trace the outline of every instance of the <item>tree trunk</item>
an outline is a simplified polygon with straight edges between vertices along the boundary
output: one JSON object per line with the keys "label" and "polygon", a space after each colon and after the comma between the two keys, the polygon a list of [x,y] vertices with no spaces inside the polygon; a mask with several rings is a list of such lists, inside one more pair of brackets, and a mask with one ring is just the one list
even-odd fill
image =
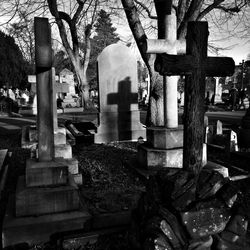
{"label": "tree trunk", "polygon": [[141,55],[141,56],[147,67],[149,72],[150,84],[151,82],[150,88],[149,105],[147,114],[146,125],[149,126],[164,126],[163,101],[163,84],[162,77],[160,77],[158,73],[154,71],[154,65],[155,55],[147,55],[145,50],[146,46],[146,41],[147,37],[145,33],[139,18],[137,10],[133,0],[122,0],[122,3],[129,25],[134,37]]}
{"label": "tree trunk", "polygon": [[82,107],[85,109],[89,109],[93,106],[90,100],[89,93],[89,85],[87,79],[86,72],[83,67],[83,66],[79,57],[77,58],[74,57],[72,61],[72,62],[77,79],[78,83],[78,87],[80,92],[81,98]]}

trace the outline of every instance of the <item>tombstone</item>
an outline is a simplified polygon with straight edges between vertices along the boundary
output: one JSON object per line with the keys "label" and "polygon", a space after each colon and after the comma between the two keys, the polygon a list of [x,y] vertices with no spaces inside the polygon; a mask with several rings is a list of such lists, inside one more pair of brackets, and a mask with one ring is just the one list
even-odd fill
{"label": "tombstone", "polygon": [[[137,159],[140,166],[147,169],[168,168],[182,168],[183,140],[183,126],[178,126],[178,114],[177,91],[178,78],[175,76],[173,77],[163,76],[163,96],[164,118],[164,126],[158,127],[153,126],[151,127],[147,127],[147,143],[138,146]],[[158,40],[147,40],[147,53],[171,53],[176,54],[181,51],[182,51],[181,44],[177,39],[176,18],[176,14],[170,9],[171,14],[167,14],[164,18],[165,22],[161,25],[163,30],[165,26],[165,35]]]}
{"label": "tombstone", "polygon": [[95,135],[95,143],[103,143],[113,141],[136,140],[140,137],[145,138],[145,130],[140,121],[140,112],[138,106],[137,62],[131,50],[126,46],[119,44],[112,44],[105,48],[98,57],[98,73],[99,95],[99,112],[97,133]]}
{"label": "tombstone", "polygon": [[53,89],[54,73],[52,67],[52,55],[50,31],[48,20],[47,18],[35,18],[35,45],[36,59],[38,116],[37,120],[38,138],[38,157],[35,159],[27,159],[26,166],[25,176],[19,177],[14,201],[9,201],[15,204],[15,215],[11,209],[7,210],[3,226],[3,247],[22,242],[32,243],[45,242],[49,241],[50,235],[59,231],[64,231],[82,228],[86,219],[86,213],[79,210],[80,206],[80,201],[78,188],[74,182],[70,173],[68,163],[61,158],[56,158],[54,154],[55,145],[54,140],[54,118]]}
{"label": "tombstone", "polygon": [[12,99],[14,102],[16,100],[15,95],[15,93],[11,90],[13,89],[9,89],[7,90],[8,92],[8,97]]}
{"label": "tombstone", "polygon": [[215,79],[215,94],[214,92],[215,96],[214,102],[215,104],[218,103],[222,103],[222,84],[220,83],[220,79],[221,78],[217,77]]}
{"label": "tombstone", "polygon": [[217,122],[216,130],[216,134],[218,135],[222,135],[223,133],[222,123],[219,119]]}
{"label": "tombstone", "polygon": [[26,105],[21,105],[19,108],[19,113],[23,115],[37,115],[37,102],[36,85],[36,75],[28,75],[28,82],[30,85],[30,92],[29,99],[30,100],[26,101]]}
{"label": "tombstone", "polygon": [[204,132],[204,114],[205,112],[204,103],[206,76],[219,76],[221,77],[234,74],[235,65],[233,59],[225,57],[208,57],[207,54],[208,26],[208,22],[189,22],[188,24],[186,40],[186,55],[159,54],[156,59],[155,66],[156,71],[163,75],[176,75],[185,74],[185,92],[184,129],[183,168],[188,171],[198,174],[203,166],[203,154]]}
{"label": "tombstone", "polygon": [[63,99],[62,106],[62,108],[72,108],[77,107],[77,103],[73,97],[74,96],[76,95],[75,90],[74,73],[69,70],[65,68],[59,73],[59,83],[58,85],[64,86],[61,92],[64,93],[66,93],[66,95]]}

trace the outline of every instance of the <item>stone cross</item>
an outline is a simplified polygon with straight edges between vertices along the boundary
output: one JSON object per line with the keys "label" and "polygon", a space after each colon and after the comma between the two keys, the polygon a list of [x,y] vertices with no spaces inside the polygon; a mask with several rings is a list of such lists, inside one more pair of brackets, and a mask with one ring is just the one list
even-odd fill
{"label": "stone cross", "polygon": [[183,168],[193,172],[197,175],[202,167],[202,154],[204,138],[204,112],[205,80],[206,76],[222,76],[232,75],[234,72],[235,65],[232,58],[222,57],[221,58],[215,57],[207,57],[208,31],[208,22],[189,22],[188,24],[186,40],[186,55],[180,55],[158,54],[155,63],[155,69],[162,75],[185,75],[185,95],[184,118],[184,139],[183,162]]}
{"label": "stone cross", "polygon": [[38,116],[37,120],[38,136],[38,157],[39,161],[51,161],[54,157],[54,125],[53,116],[53,102],[52,75],[52,70],[51,72],[52,64],[52,56],[51,35],[49,23],[47,18],[43,18],[35,17],[34,27],[35,29],[35,52],[37,87],[37,96]]}
{"label": "stone cross", "polygon": [[[161,1],[157,0],[155,3],[158,19],[158,39],[148,39],[146,52],[155,54],[160,53],[165,53],[172,54],[183,53],[183,42],[177,41],[177,30],[176,15],[174,10],[172,10],[172,1]],[[165,127],[169,128],[173,128],[178,127],[178,115],[177,92],[177,86],[178,80],[176,76],[163,76],[163,92],[164,122]],[[164,7],[164,16],[162,10]]]}

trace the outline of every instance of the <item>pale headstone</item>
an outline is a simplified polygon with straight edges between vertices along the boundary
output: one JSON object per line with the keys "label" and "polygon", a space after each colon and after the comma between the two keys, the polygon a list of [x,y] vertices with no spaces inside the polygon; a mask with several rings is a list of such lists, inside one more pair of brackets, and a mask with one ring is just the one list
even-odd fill
{"label": "pale headstone", "polygon": [[137,66],[136,60],[131,50],[126,46],[119,44],[112,44],[104,49],[98,57],[98,73],[99,95],[99,125],[97,133],[95,136],[95,142],[100,143],[112,141],[127,140],[137,140],[140,136],[145,138],[145,130],[140,122],[140,113],[138,107],[138,99]]}
{"label": "pale headstone", "polygon": [[239,151],[238,144],[237,135],[232,129],[230,136],[230,149],[231,153],[233,151]]}
{"label": "pale headstone", "polygon": [[10,98],[15,101],[16,100],[15,95],[15,93],[11,90],[13,89],[8,89],[8,94],[9,98]]}
{"label": "pale headstone", "polygon": [[222,85],[219,81],[220,79],[221,78],[217,77],[215,79],[216,83],[215,81],[215,96],[214,103],[222,103]]}
{"label": "pale headstone", "polygon": [[64,83],[66,83],[67,84],[69,89],[68,93],[73,94],[74,96],[75,92],[75,86],[74,77],[74,73],[69,70],[65,68],[59,73],[59,80],[61,84]]}
{"label": "pale headstone", "polygon": [[[75,90],[74,73],[69,70],[65,68],[59,73],[59,83],[58,85],[61,85],[62,89],[61,88],[61,92],[66,93],[66,95],[63,100],[62,106],[63,108],[72,107],[76,107],[77,105],[77,103],[73,97],[74,96],[76,95]],[[57,86],[59,87],[61,86]]]}
{"label": "pale headstone", "polygon": [[223,133],[222,123],[219,119],[217,122],[216,133],[218,135],[222,135]]}

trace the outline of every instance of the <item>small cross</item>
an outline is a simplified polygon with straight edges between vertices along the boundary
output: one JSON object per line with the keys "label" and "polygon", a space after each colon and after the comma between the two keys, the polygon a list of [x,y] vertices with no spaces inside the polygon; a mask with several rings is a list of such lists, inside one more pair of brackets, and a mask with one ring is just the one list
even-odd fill
{"label": "small cross", "polygon": [[205,80],[206,76],[225,76],[232,75],[234,72],[235,65],[232,58],[222,57],[223,58],[215,57],[207,57],[208,26],[208,22],[189,22],[188,24],[186,42],[186,55],[178,55],[158,54],[155,63],[155,69],[162,75],[178,75],[185,74],[185,86],[184,127],[184,141],[183,164],[183,168],[198,174],[202,167],[202,156],[204,137],[204,116]]}

